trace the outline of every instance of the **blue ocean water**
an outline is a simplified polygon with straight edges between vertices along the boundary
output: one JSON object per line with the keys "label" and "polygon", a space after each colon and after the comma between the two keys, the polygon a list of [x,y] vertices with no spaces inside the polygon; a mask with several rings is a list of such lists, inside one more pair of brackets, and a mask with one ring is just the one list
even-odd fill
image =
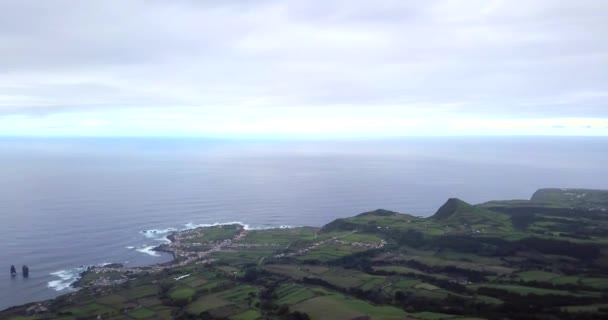
{"label": "blue ocean water", "polygon": [[[354,141],[237,141],[194,139],[114,138],[0,138],[0,268],[6,268],[5,273],[0,272],[0,308],[53,297],[71,290],[69,286],[83,266],[113,262],[140,265],[169,261],[169,257],[151,252],[150,248],[162,242],[168,232],[200,224],[239,221],[253,227],[314,225],[320,226],[335,219],[378,208],[382,208],[424,216],[430,215],[450,196],[474,203],[497,199],[529,198],[536,189],[543,187],[578,187],[608,189],[608,138],[559,137],[467,138],[418,138]],[[10,277],[9,269],[12,263],[20,270],[22,263],[30,266],[30,278]]]}

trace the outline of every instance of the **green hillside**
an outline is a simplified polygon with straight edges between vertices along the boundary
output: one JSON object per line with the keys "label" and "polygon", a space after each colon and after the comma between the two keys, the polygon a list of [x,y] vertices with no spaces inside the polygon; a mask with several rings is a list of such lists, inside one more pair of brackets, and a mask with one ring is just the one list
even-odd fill
{"label": "green hillside", "polygon": [[[247,230],[239,225],[218,226],[181,231],[171,235],[172,243],[157,249],[174,253],[176,258],[172,265],[125,268],[117,264],[86,271],[79,282],[80,290],[52,300],[16,307],[0,312],[0,319],[419,319],[607,319],[608,312],[608,213],[596,207],[606,192],[600,191],[573,199],[561,189],[542,189],[529,200],[494,201],[474,206],[459,199],[449,199],[432,217],[422,218],[381,209],[334,221],[320,228],[309,227],[261,230]],[[581,198],[592,199],[592,203],[585,203]]]}
{"label": "green hillside", "polygon": [[581,189],[566,189],[549,188],[545,189],[541,189],[535,192],[531,198],[531,201],[555,204],[570,207],[591,208],[599,210],[608,210],[608,191],[603,190]]}

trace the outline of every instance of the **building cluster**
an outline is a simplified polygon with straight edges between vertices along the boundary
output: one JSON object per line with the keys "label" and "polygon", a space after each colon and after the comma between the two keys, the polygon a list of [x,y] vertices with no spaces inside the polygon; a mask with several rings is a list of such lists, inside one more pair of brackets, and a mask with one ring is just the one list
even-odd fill
{"label": "building cluster", "polygon": [[[233,238],[224,240],[205,243],[190,242],[194,239],[199,238],[203,235],[204,228],[199,229],[189,230],[180,232],[173,235],[171,243],[162,245],[156,248],[156,250],[172,253],[175,259],[170,265],[157,265],[146,267],[125,267],[121,265],[113,265],[91,268],[86,272],[91,272],[96,274],[95,278],[86,284],[87,287],[106,287],[115,285],[119,285],[129,280],[129,277],[135,275],[145,272],[150,273],[154,273],[191,264],[208,264],[217,260],[208,257],[213,253],[222,251],[223,249],[230,248],[235,246],[235,242],[240,241],[247,235],[247,230],[243,229]],[[202,248],[209,248],[206,250],[199,250]],[[197,249],[196,251],[191,249]]]}

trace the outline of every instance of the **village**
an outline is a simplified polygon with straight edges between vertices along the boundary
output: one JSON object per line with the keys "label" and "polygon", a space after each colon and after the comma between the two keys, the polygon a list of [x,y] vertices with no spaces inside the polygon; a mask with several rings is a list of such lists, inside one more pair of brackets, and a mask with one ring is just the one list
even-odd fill
{"label": "village", "polygon": [[[218,260],[210,257],[214,253],[220,252],[224,250],[239,250],[258,247],[268,247],[280,249],[285,247],[275,243],[247,243],[246,238],[249,231],[239,224],[228,226],[203,227],[175,232],[167,237],[171,242],[157,246],[154,251],[171,253],[174,259],[168,263],[161,264],[144,267],[126,267],[121,264],[110,264],[102,266],[90,267],[82,274],[82,279],[77,282],[77,286],[101,288],[121,284],[143,273],[156,273],[192,264],[209,264]],[[344,235],[317,241],[303,248],[288,253],[274,254],[274,258],[292,257],[304,255],[318,247],[325,245],[333,245],[350,246],[356,251],[383,248],[386,244],[385,239],[377,243],[355,242],[348,242],[340,239],[357,232],[353,231]],[[222,239],[227,233],[231,237]],[[221,235],[217,235],[218,231],[222,231]]]}

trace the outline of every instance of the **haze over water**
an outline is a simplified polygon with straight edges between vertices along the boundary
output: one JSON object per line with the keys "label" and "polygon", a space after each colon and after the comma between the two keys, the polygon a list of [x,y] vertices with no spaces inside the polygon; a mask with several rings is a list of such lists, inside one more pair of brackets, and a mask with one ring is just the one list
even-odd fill
{"label": "haze over water", "polygon": [[[68,285],[75,280],[80,266],[113,262],[140,265],[169,261],[169,256],[156,255],[148,249],[159,244],[169,231],[209,223],[239,221],[252,227],[322,225],[336,219],[379,208],[425,216],[431,215],[448,197],[458,197],[473,204],[496,199],[529,198],[536,189],[544,187],[578,187],[608,189],[608,138],[523,137],[513,138],[502,137],[490,138],[467,137],[463,138],[417,138],[357,141],[230,141],[195,139],[136,139],[100,138],[62,139],[0,138],[0,241],[3,245],[0,257],[5,273],[0,273],[0,309],[14,305],[53,297],[70,291]],[[30,267],[30,279],[10,278],[9,268],[12,263],[19,269],[23,263]]]}

